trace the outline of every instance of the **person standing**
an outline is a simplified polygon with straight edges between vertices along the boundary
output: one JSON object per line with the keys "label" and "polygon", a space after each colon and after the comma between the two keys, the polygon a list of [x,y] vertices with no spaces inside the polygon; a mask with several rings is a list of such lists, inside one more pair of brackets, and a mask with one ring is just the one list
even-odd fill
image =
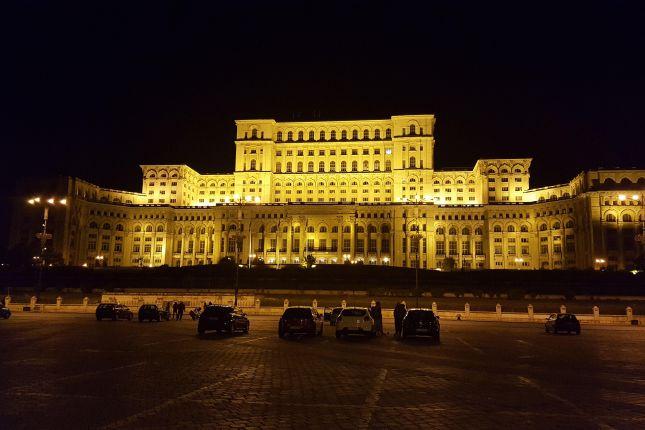
{"label": "person standing", "polygon": [[172,319],[177,319],[178,305],[179,304],[175,301],[172,306]]}
{"label": "person standing", "polygon": [[402,332],[402,323],[404,318],[407,311],[405,304],[401,302],[398,302],[395,307],[394,311],[395,329],[395,336],[400,337]]}
{"label": "person standing", "polygon": [[374,305],[372,316],[375,322],[375,328],[376,334],[380,336],[384,334],[383,329],[382,310],[380,301],[377,301],[375,307]]}
{"label": "person standing", "polygon": [[177,314],[177,318],[180,322],[182,320],[183,314],[185,310],[185,305],[182,300],[178,305]]}

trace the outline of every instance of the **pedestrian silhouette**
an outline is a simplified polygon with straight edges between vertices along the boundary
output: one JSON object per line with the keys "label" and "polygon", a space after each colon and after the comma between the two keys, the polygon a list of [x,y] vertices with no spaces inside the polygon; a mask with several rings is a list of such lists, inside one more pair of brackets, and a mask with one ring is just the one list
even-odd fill
{"label": "pedestrian silhouette", "polygon": [[395,329],[395,336],[401,337],[403,319],[406,315],[407,311],[405,304],[401,302],[398,302],[395,307],[394,311]]}

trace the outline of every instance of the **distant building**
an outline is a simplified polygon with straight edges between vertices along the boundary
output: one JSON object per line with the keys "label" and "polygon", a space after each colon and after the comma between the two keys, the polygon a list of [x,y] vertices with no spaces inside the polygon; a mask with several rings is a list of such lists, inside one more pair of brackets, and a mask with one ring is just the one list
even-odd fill
{"label": "distant building", "polygon": [[321,264],[357,263],[414,267],[418,263],[421,268],[443,268],[448,263],[462,269],[547,269],[628,268],[643,251],[637,236],[643,232],[645,170],[602,169],[583,172],[567,183],[535,189],[529,187],[531,159],[480,159],[472,169],[435,170],[434,159],[434,115],[407,115],[375,120],[278,123],[274,120],[239,120],[237,124],[235,172],[227,174],[201,174],[185,165],[142,165],[143,176],[142,193],[105,189],[74,178],[69,179],[64,232],[59,246],[65,262],[72,265],[94,264],[98,255],[110,266],[164,265],[183,266],[216,263],[224,257],[237,257],[239,263],[261,258],[267,264],[301,264],[309,253]]}

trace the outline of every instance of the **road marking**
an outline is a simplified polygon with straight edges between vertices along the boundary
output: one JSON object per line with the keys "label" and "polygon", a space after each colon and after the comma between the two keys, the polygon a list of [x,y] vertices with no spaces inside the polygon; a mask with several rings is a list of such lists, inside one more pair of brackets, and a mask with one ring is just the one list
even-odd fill
{"label": "road marking", "polygon": [[[587,417],[587,414],[579,408],[573,403],[566,399],[562,397],[552,393],[543,388],[536,382],[528,378],[521,376],[516,376],[522,384],[529,386],[535,389],[545,396],[557,401],[569,407],[579,415],[583,417]],[[594,423],[598,425],[601,429],[615,429],[608,424],[598,421],[597,417],[594,417]]]}
{"label": "road marking", "polygon": [[367,397],[363,406],[358,429],[368,429],[374,411],[375,410],[379,400],[387,373],[387,369],[383,368],[379,373],[372,389]]}
{"label": "road marking", "polygon": [[242,341],[238,342],[234,342],[228,345],[229,346],[233,346],[241,344],[248,343],[260,340],[266,339],[271,337],[273,336],[265,336],[263,337],[255,338]]}
{"label": "road marking", "polygon": [[484,354],[482,350],[474,346],[462,339],[458,337],[456,339],[462,343],[463,344],[470,348],[474,351],[480,354]]}
{"label": "road marking", "polygon": [[251,370],[247,370],[240,373],[211,384],[206,385],[177,397],[168,400],[152,408],[147,409],[119,420],[113,422],[101,427],[102,430],[114,429],[125,426],[132,423],[141,418],[149,416],[153,416],[161,412],[164,408],[172,406],[177,403],[188,400],[197,395],[215,388],[232,381],[238,379],[251,375]]}
{"label": "road marking", "polygon": [[40,380],[33,383],[27,384],[22,386],[16,387],[11,388],[4,391],[6,393],[16,392],[32,387],[45,384],[62,382],[79,378],[90,376],[98,375],[104,373],[121,370],[129,368],[141,366],[146,364],[146,362],[139,362],[137,363],[106,369],[96,371],[86,372],[78,374],[47,380]]}
{"label": "road marking", "polygon": [[515,341],[522,344],[528,346],[532,346],[530,347],[534,346],[530,343],[526,341],[520,339],[516,339]]}

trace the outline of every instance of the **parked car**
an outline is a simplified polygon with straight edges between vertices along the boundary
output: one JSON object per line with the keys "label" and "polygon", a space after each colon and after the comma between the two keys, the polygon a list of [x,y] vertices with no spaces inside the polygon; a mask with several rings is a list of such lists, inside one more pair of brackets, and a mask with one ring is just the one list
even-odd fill
{"label": "parked car", "polygon": [[2,306],[1,308],[0,306],[0,317],[2,317],[4,319],[8,319],[11,315],[11,311],[6,307]]}
{"label": "parked car", "polygon": [[160,321],[163,319],[168,320],[169,318],[167,312],[161,309],[155,304],[143,304],[139,309],[138,314],[138,318],[139,322],[143,322],[144,320],[153,321],[153,320]]}
{"label": "parked car", "polygon": [[130,320],[133,318],[133,314],[130,309],[126,306],[113,303],[102,303],[97,306],[95,314],[96,314],[96,319],[100,321],[105,318],[106,319],[113,319],[111,320],[124,319]]}
{"label": "parked car", "polygon": [[325,316],[325,320],[329,321],[330,325],[334,326],[336,324],[336,320],[338,316],[341,312],[343,308],[341,307],[335,307],[333,308],[328,308],[328,312],[326,309]]}
{"label": "parked car", "polygon": [[299,334],[322,335],[323,331],[324,318],[319,314],[317,310],[311,307],[301,306],[294,306],[286,309],[279,321],[278,333],[280,338],[284,338],[288,334]]}
{"label": "parked car", "polygon": [[353,334],[360,334],[370,336],[370,337],[375,335],[375,323],[367,308],[361,307],[347,307],[341,311],[340,315],[337,317],[335,325],[336,329],[336,337],[339,338],[342,336]]}
{"label": "parked car", "polygon": [[413,308],[408,310],[403,320],[401,336],[404,339],[411,336],[426,336],[438,343],[440,342],[440,328],[439,317],[434,314],[432,310],[417,308]]}
{"label": "parked car", "polygon": [[580,322],[574,314],[565,313],[561,313],[555,314],[556,313],[550,315],[547,319],[545,323],[545,329],[546,333],[551,333],[555,334],[559,332],[566,332],[570,333],[572,332],[579,335],[581,330],[580,327]]}
{"label": "parked car", "polygon": [[199,335],[203,334],[207,331],[212,331],[232,333],[235,331],[240,331],[246,333],[249,331],[250,323],[246,315],[241,309],[230,306],[216,305],[209,305],[200,313],[197,330]]}

